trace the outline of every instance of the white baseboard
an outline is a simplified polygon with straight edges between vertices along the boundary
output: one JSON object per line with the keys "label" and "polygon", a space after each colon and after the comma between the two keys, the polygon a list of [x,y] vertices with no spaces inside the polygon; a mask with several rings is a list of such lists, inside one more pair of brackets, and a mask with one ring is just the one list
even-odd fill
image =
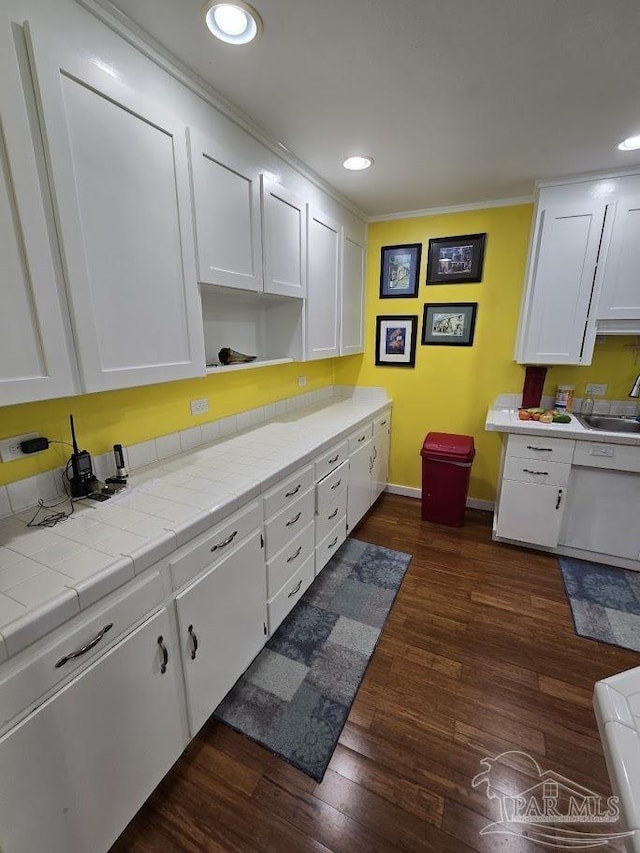
{"label": "white baseboard", "polygon": [[[395,484],[388,484],[385,490],[390,493],[414,498],[421,499],[421,488],[411,487]],[[494,502],[492,501],[468,497],[466,503],[466,507],[493,512],[494,508]]]}

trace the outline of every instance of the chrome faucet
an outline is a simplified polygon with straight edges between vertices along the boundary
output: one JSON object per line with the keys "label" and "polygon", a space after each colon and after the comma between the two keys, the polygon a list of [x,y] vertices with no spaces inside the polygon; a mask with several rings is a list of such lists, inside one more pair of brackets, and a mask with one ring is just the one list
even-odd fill
{"label": "chrome faucet", "polygon": [[640,398],[640,374],[636,378],[634,383],[629,393],[629,398]]}

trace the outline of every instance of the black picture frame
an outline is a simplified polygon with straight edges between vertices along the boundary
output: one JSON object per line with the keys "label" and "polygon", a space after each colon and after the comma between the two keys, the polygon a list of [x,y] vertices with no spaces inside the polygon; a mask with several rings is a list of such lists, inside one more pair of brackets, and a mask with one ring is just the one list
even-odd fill
{"label": "black picture frame", "polygon": [[486,238],[486,233],[475,234],[429,239],[429,245],[426,284],[431,285],[440,284],[479,283],[482,279]]}
{"label": "black picture frame", "polygon": [[376,366],[408,367],[413,368],[415,364],[418,319],[418,315],[378,315],[376,319],[376,338],[375,361]]}
{"label": "black picture frame", "polygon": [[424,303],[421,344],[435,346],[473,346],[478,305],[477,301],[472,303]]}
{"label": "black picture frame", "polygon": [[415,298],[418,294],[422,247],[421,243],[386,246],[381,247],[380,274],[380,298]]}

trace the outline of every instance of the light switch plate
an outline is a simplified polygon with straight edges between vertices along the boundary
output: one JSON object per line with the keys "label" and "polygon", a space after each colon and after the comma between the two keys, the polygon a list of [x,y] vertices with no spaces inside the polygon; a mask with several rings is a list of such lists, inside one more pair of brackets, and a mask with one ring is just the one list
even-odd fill
{"label": "light switch plate", "polygon": [[193,416],[200,415],[208,413],[209,409],[209,404],[207,398],[201,398],[195,399],[190,401],[191,413]]}
{"label": "light switch plate", "polygon": [[602,397],[606,395],[608,387],[606,384],[602,384],[588,383],[585,390],[587,396],[595,396]]}

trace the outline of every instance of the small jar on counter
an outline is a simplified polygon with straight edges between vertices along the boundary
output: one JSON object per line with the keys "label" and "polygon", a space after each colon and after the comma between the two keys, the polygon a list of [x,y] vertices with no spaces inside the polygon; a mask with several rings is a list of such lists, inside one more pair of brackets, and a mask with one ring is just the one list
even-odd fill
{"label": "small jar on counter", "polygon": [[557,385],[554,401],[554,407],[557,412],[571,412],[573,408],[574,392],[575,390],[573,385]]}

